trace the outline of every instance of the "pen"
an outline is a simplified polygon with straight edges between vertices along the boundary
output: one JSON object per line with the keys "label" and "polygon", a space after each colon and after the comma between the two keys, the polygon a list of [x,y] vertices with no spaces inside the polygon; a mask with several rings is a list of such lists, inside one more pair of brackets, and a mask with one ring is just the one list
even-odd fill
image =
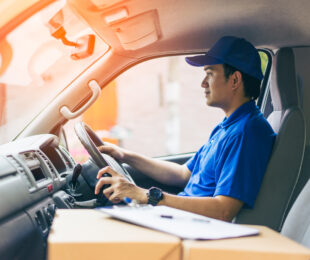
{"label": "pen", "polygon": [[[189,218],[191,219],[183,218],[187,220],[200,222],[209,223],[210,221],[206,219],[196,218]],[[170,219],[179,219],[177,218],[176,218],[172,215],[160,215],[161,218]]]}
{"label": "pen", "polygon": [[124,197],[123,200],[126,204],[129,204],[133,201],[128,197]]}
{"label": "pen", "polygon": [[123,200],[123,202],[127,205],[131,207],[138,207],[140,206],[138,202],[137,201],[137,200],[129,198],[130,197],[124,197]]}

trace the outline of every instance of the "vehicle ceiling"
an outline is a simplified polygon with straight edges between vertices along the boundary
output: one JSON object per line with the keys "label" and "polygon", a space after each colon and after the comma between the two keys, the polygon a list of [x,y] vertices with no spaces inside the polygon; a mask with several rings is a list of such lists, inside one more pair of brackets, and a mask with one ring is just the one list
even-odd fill
{"label": "vehicle ceiling", "polygon": [[[241,0],[229,1],[225,0],[131,0],[69,0],[68,2],[75,8],[102,38],[119,54],[138,58],[148,54],[159,55],[174,52],[197,52],[208,49],[222,35],[232,35],[244,37],[259,47],[279,48],[285,46],[304,46],[310,44],[310,21],[307,16],[310,9],[310,0],[293,1],[289,0],[261,0],[257,1]],[[123,6],[128,10],[129,18],[150,10],[156,10],[159,19],[160,33],[159,40],[143,48],[132,51],[123,49],[115,33],[115,28],[107,25],[104,20],[105,14]]]}
{"label": "vehicle ceiling", "polygon": [[[310,42],[310,21],[307,16],[310,9],[310,1],[306,0],[293,1],[289,0],[261,0],[257,1],[239,0],[230,1],[226,0],[67,0],[87,22],[118,54],[138,58],[148,55],[163,55],[167,53],[188,52],[199,52],[207,49],[220,37],[224,35],[232,35],[244,37],[259,47],[267,47],[273,49],[285,46],[308,46]],[[121,8],[125,8],[128,12],[128,19],[145,12],[154,11],[158,18],[158,40],[144,47],[134,50],[124,50],[116,34],[116,27],[107,24],[104,19],[105,15]],[[42,6],[54,0],[0,0],[0,7],[5,13],[0,19],[1,32],[7,21],[21,13],[30,6],[36,3]],[[133,32],[124,32],[129,34]]]}

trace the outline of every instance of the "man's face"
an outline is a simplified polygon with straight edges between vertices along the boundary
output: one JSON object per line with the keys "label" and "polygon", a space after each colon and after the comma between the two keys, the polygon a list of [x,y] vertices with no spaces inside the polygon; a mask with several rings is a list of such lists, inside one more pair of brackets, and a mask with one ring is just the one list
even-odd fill
{"label": "man's face", "polygon": [[219,64],[220,65],[210,65],[204,66],[204,68],[206,75],[200,87],[204,88],[204,91],[207,101],[206,100],[207,105],[221,108],[225,109],[229,104],[230,98],[231,100],[232,91],[231,87],[230,80],[225,78],[223,65]]}

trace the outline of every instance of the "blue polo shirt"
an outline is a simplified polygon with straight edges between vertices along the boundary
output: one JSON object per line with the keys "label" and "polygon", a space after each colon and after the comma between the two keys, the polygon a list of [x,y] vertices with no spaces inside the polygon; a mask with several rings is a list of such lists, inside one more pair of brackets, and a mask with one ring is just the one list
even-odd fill
{"label": "blue polo shirt", "polygon": [[185,196],[214,197],[218,195],[223,195],[235,198],[244,202],[246,207],[253,207],[257,195],[271,154],[272,148],[276,135],[269,124],[253,100],[244,104],[232,113],[229,117],[224,119],[212,132],[208,142],[202,146],[199,150],[187,163],[188,168],[192,174],[183,192],[178,195]]}

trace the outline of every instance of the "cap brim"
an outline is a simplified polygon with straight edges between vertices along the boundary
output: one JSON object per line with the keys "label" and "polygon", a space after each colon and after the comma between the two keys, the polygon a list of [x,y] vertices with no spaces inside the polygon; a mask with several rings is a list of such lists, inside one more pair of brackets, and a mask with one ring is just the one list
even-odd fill
{"label": "cap brim", "polygon": [[185,59],[187,63],[193,66],[197,66],[214,65],[221,64],[225,63],[221,60],[213,57],[206,54],[207,55],[201,55],[189,57],[186,57]]}

